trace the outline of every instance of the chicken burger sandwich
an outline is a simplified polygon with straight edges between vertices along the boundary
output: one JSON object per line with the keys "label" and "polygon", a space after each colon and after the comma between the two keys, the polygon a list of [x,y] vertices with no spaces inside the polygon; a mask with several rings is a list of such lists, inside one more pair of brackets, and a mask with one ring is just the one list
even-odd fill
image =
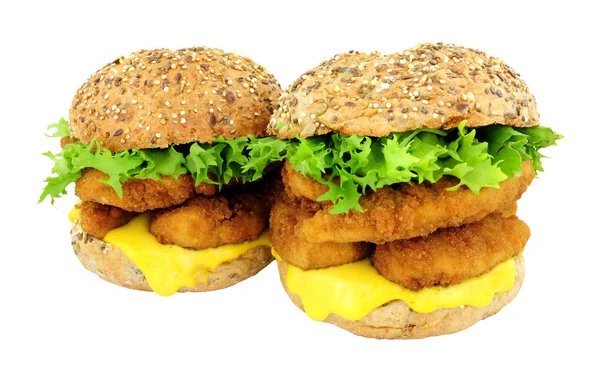
{"label": "chicken burger sandwich", "polygon": [[423,44],[400,53],[386,55],[351,52],[338,55],[301,75],[282,95],[269,128],[289,144],[282,175],[285,191],[279,194],[271,213],[273,254],[277,257],[281,280],[292,301],[314,320],[329,322],[358,335],[377,338],[420,338],[459,331],[498,312],[516,296],[524,279],[523,249],[530,235],[529,227],[516,216],[516,203],[542,167],[540,149],[552,145],[559,136],[547,127],[540,127],[536,100],[518,74],[503,62],[477,50],[442,44]]}
{"label": "chicken burger sandwich", "polygon": [[74,225],[71,232],[74,251],[84,267],[112,283],[139,290],[153,290],[163,296],[179,291],[205,291],[228,287],[257,273],[271,261],[269,242],[264,232],[267,227],[271,202],[271,185],[263,176],[282,156],[285,143],[267,134],[267,126],[280,91],[279,83],[263,67],[244,57],[209,48],[191,48],[178,50],[142,50],[115,60],[96,72],[76,93],[69,113],[69,122],[62,120],[53,126],[53,136],[61,137],[62,152],[45,154],[56,162],[40,200],[62,196],[70,183],[75,183],[75,192],[80,200],[70,215]]}

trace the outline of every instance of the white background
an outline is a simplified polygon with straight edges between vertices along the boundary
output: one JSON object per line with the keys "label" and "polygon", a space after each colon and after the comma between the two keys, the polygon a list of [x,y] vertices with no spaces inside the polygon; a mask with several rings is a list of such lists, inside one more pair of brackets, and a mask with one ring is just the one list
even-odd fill
{"label": "white background", "polygon": [[[597,37],[600,33],[597,15],[585,2],[529,2],[393,1],[329,2],[322,0],[267,3],[222,1],[180,3],[173,1],[132,5],[123,1],[38,2],[2,2],[0,78],[1,162],[0,334],[0,379],[125,380],[237,378],[284,379],[391,379],[416,377],[447,379],[542,379],[554,376],[575,379],[598,379],[598,290],[599,249],[598,148],[600,143],[598,58]],[[142,48],[212,46],[245,55],[266,66],[285,86],[306,70],[338,52],[351,50],[394,52],[424,41],[440,41],[478,48],[503,59],[520,73],[537,98],[543,122],[566,136],[559,145],[546,151],[545,169],[519,202],[519,216],[531,226],[532,235],[526,249],[527,276],[519,297],[497,315],[461,333],[415,341],[382,341],[360,338],[327,324],[313,322],[291,303],[280,286],[275,265],[233,288],[210,293],[177,295],[168,298],[113,286],[82,268],[71,249],[67,213],[75,199],[71,196],[54,205],[36,203],[52,163],[40,153],[58,149],[58,141],[44,137],[45,126],[66,116],[76,89],[96,70],[117,57]]]}

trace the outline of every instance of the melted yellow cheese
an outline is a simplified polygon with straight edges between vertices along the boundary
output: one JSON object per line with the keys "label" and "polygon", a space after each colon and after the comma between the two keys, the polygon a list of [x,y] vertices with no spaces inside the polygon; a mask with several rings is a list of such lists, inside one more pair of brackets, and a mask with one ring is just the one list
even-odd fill
{"label": "melted yellow cheese", "polygon": [[70,211],[68,215],[68,217],[70,222],[73,223],[81,218],[81,208],[79,204],[76,204]]}
{"label": "melted yellow cheese", "polygon": [[256,240],[233,245],[228,245],[200,250],[187,249],[174,245],[163,245],[149,231],[151,213],[142,213],[131,220],[128,224],[112,230],[104,237],[104,241],[118,247],[143,273],[150,286],[157,294],[165,296],[171,295],[182,287],[193,287],[199,282],[206,282],[208,273],[222,263],[236,258],[249,250],[262,245],[271,246],[265,232]]}
{"label": "melted yellow cheese", "polygon": [[[349,320],[359,320],[377,307],[394,300],[404,301],[410,308],[419,313],[427,313],[443,308],[454,308],[466,305],[484,307],[490,303],[495,294],[508,291],[513,287],[515,279],[515,260],[510,259],[498,265],[489,272],[480,276],[469,279],[459,284],[446,287],[437,286],[414,291],[404,288],[380,275],[368,259],[354,263],[317,270],[305,270],[287,263],[287,286],[290,291],[300,297],[305,311],[312,319],[322,321],[330,314],[335,314]],[[282,260],[273,250],[273,254],[278,261]]]}

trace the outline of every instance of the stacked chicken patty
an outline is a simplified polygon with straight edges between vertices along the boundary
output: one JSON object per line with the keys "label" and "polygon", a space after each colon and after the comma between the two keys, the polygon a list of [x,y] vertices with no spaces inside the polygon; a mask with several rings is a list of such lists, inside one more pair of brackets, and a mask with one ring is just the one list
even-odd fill
{"label": "stacked chicken patty", "polygon": [[284,92],[269,127],[281,138],[292,139],[282,173],[285,191],[279,194],[271,212],[272,242],[283,284],[293,301],[314,319],[330,322],[359,335],[380,338],[417,338],[455,332],[497,312],[516,296],[525,274],[521,253],[530,235],[528,226],[516,216],[516,203],[541,168],[538,149],[553,144],[557,136],[548,128],[540,127],[536,101],[518,75],[500,60],[477,50],[442,44],[424,44],[403,52],[387,55],[352,52],[339,54],[305,73]]}

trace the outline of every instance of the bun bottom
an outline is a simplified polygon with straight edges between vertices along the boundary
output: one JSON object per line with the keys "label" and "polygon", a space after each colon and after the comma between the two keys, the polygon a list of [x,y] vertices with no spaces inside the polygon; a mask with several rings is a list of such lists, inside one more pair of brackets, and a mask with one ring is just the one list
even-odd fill
{"label": "bun bottom", "polygon": [[[140,269],[118,248],[83,232],[78,220],[71,229],[72,245],[75,253],[83,266],[103,279],[114,284],[128,288],[145,291],[153,291]],[[270,248],[266,246],[259,246],[246,252],[234,259],[221,264],[209,272],[206,282],[199,282],[193,287],[182,287],[177,292],[196,292],[211,291],[229,287],[256,274],[270,263],[273,259]]]}
{"label": "bun bottom", "polygon": [[[445,308],[424,314],[415,312],[403,301],[395,300],[378,307],[359,320],[351,321],[332,313],[323,321],[335,325],[356,335],[372,338],[383,339],[415,339],[454,333],[465,329],[473,325],[477,322],[495,314],[514,299],[521,287],[525,273],[525,266],[523,257],[519,256],[515,258],[516,273],[514,286],[507,292],[495,295],[490,303],[484,307],[465,306],[461,308]],[[289,290],[286,283],[287,265],[284,261],[278,261],[278,267],[282,284],[289,297],[296,306],[303,310],[302,302],[299,296]]]}

